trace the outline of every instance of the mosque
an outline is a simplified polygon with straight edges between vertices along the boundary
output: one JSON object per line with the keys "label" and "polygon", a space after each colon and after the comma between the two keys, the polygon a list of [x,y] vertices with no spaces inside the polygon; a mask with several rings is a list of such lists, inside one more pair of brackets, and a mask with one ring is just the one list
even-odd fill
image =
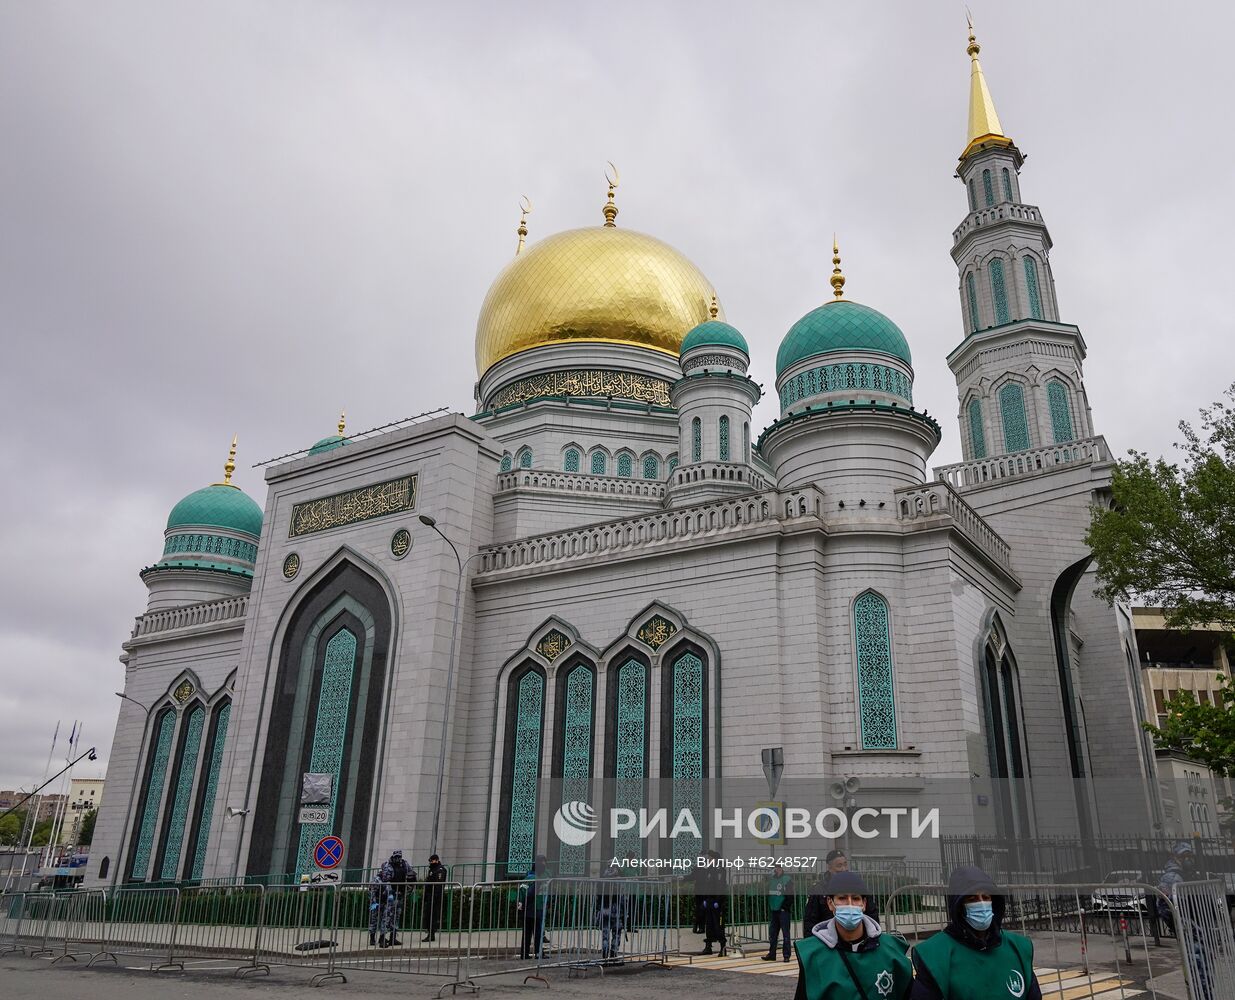
{"label": "mosque", "polygon": [[[374,864],[395,848],[459,860],[496,859],[499,869],[522,873],[542,851],[571,871],[612,851],[665,849],[604,833],[584,847],[554,837],[554,811],[602,786],[609,804],[695,806],[721,800],[726,780],[761,779],[761,749],[782,747],[787,770],[819,779],[860,778],[859,805],[937,803],[945,786],[948,830],[1022,836],[1149,832],[1160,819],[1129,613],[1095,599],[1084,538],[1092,503],[1108,503],[1113,460],[1094,424],[1081,373],[1086,341],[1059,313],[1044,214],[1022,196],[1022,153],[996,116],[972,32],[968,137],[957,166],[963,214],[954,234],[962,336],[946,360],[955,375],[963,462],[929,471],[942,427],[916,406],[910,340],[891,317],[846,297],[839,253],[834,250],[833,297],[791,326],[776,353],[779,417],[759,431],[751,423],[762,389],[749,375],[750,349],[705,275],[665,241],[620,227],[613,183],[599,224],[525,242],[490,287],[477,319],[475,413],[436,411],[357,435],[339,433],[267,466],[265,508],[231,483],[236,442],[221,481],[192,492],[170,510],[160,557],[141,571],[150,599],[123,648],[124,692],[87,885],[304,872],[324,834],[343,838],[348,868]],[[673,843],[674,855],[705,846]]]}

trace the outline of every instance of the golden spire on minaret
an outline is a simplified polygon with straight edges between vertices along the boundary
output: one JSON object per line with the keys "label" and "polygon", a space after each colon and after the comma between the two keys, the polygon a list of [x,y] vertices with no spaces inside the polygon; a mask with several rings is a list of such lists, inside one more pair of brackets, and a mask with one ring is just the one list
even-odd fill
{"label": "golden spire on minaret", "polygon": [[522,251],[528,231],[526,221],[527,215],[532,211],[532,201],[525,195],[520,198],[519,204],[521,211],[521,219],[517,230],[518,238],[518,243],[516,251],[516,256]]}
{"label": "golden spire on minaret", "polygon": [[238,488],[231,481],[231,477],[236,467],[235,458],[237,447],[238,435],[234,435],[231,443],[228,457],[224,467],[225,474],[224,479],[220,482],[212,484],[218,486],[230,486],[234,488]]}
{"label": "golden spire on minaret", "polygon": [[718,304],[717,297],[714,293],[711,297],[711,302],[709,310],[709,313],[711,320],[716,320],[718,315]]}
{"label": "golden spire on minaret", "polygon": [[345,410],[341,410],[339,420],[337,426],[338,437],[344,437],[345,426]]}
{"label": "golden spire on minaret", "polygon": [[605,176],[608,183],[608,192],[607,201],[603,209],[605,219],[604,226],[610,228],[616,228],[615,221],[618,211],[614,201],[615,191],[619,183],[619,173],[612,161],[608,161]]}
{"label": "golden spire on minaret", "polygon": [[962,160],[975,150],[988,143],[996,145],[1009,146],[1013,143],[1004,133],[990,93],[985,80],[979,59],[980,46],[976,39],[971,17],[968,21],[969,30],[967,52],[971,58],[971,80],[967,145],[961,156]]}
{"label": "golden spire on minaret", "polygon": [[833,262],[834,266],[830,280],[833,289],[834,299],[838,301],[843,298],[843,288],[846,280],[840,268],[841,259],[839,253],[838,243],[834,233],[833,258]]}

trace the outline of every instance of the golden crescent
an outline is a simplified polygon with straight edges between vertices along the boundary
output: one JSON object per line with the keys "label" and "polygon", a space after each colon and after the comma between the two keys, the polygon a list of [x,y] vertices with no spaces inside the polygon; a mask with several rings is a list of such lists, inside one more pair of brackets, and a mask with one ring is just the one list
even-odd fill
{"label": "golden crescent", "polygon": [[609,169],[605,171],[605,177],[610,186],[616,188],[619,184],[619,175],[618,170],[612,161],[607,161],[607,165]]}
{"label": "golden crescent", "polygon": [[531,200],[528,196],[524,195],[519,198],[519,207],[524,214],[529,214],[532,210],[532,204]]}

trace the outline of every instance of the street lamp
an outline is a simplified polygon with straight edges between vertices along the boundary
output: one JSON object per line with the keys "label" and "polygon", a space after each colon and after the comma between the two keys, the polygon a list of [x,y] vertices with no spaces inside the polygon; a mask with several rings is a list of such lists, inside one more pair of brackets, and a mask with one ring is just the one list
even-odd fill
{"label": "street lamp", "polygon": [[457,562],[458,576],[454,601],[450,649],[447,673],[443,720],[439,751],[436,792],[431,843],[431,854],[437,854],[443,789],[446,745],[446,734],[450,711],[457,646],[457,638],[463,587],[465,579],[464,567],[484,553],[478,551],[463,559],[454,543],[445,535],[437,525],[436,519],[426,514],[421,514],[418,519],[423,524],[437,533],[450,548]]}
{"label": "street lamp", "polygon": [[[135,705],[145,713],[145,718],[142,731],[142,738],[134,768],[134,772],[127,804],[123,818],[123,830],[128,831],[129,824],[132,813],[132,806],[139,774],[142,750],[145,746],[150,714],[154,706],[148,707],[122,692],[117,691],[113,693],[119,698]],[[124,847],[128,837],[122,835],[121,850],[117,858],[117,864],[112,868],[111,887],[115,886],[119,872],[123,866]]]}

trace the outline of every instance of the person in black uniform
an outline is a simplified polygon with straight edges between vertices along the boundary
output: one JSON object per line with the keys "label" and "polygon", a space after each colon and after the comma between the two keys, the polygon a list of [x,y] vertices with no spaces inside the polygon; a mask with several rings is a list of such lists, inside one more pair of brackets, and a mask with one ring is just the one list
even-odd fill
{"label": "person in black uniform", "polygon": [[392,873],[391,883],[395,894],[395,923],[390,936],[390,946],[397,946],[401,944],[395,931],[403,919],[405,912],[406,900],[409,884],[417,881],[416,872],[404,859],[402,850],[394,850],[388,862]]}
{"label": "person in black uniform", "polygon": [[424,911],[424,928],[426,933],[421,943],[434,941],[441,922],[444,892],[444,884],[447,879],[447,868],[441,864],[439,855],[435,854],[430,855],[428,868],[425,876]]}
{"label": "person in black uniform", "polygon": [[[726,956],[727,946],[724,924],[727,901],[727,881],[723,868],[710,866],[697,870],[695,880],[697,902],[702,912],[704,931],[704,948],[699,954],[708,955],[713,953],[712,943],[720,943],[719,955]],[[710,861],[718,861],[720,856],[715,850],[709,849],[705,854]]]}

